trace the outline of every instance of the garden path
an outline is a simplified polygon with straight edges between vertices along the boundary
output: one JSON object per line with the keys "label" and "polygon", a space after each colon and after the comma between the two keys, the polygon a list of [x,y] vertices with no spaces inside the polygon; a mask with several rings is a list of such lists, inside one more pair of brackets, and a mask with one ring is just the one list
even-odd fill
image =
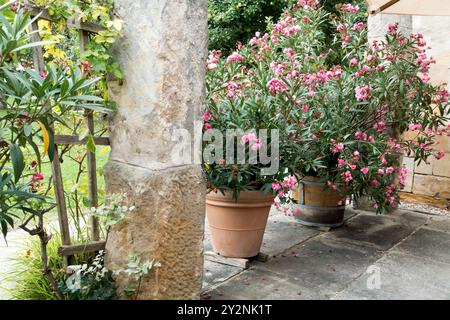
{"label": "garden path", "polygon": [[12,287],[14,283],[7,281],[3,279],[8,272],[14,268],[14,259],[24,251],[25,245],[29,238],[29,234],[20,229],[8,233],[7,239],[9,243],[7,243],[0,237],[0,300],[11,299],[7,289]]}
{"label": "garden path", "polygon": [[[300,226],[289,217],[274,212],[270,217],[265,235],[262,251],[272,257],[266,262],[251,262],[250,268],[246,270],[209,261],[205,261],[204,291],[202,299],[257,299],[261,300],[284,299],[450,299],[450,217],[424,214],[400,209],[390,215],[378,215],[368,212],[347,209],[346,224],[341,228],[326,232]],[[205,241],[206,251],[211,249],[208,232]]]}

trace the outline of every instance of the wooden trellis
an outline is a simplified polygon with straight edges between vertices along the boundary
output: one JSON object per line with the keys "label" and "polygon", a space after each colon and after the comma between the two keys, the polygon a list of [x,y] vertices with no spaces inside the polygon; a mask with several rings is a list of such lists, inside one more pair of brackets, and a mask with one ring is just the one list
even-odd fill
{"label": "wooden trellis", "polygon": [[[68,216],[60,160],[58,152],[58,145],[81,145],[86,144],[86,139],[80,141],[78,136],[55,135],[55,151],[52,163],[53,183],[57,208],[62,244],[58,251],[59,254],[64,257],[64,262],[65,266],[70,265],[71,256],[79,253],[94,252],[101,250],[105,248],[105,241],[100,241],[100,236],[99,223],[97,217],[91,217],[90,222],[91,243],[78,245],[72,245],[71,241]],[[80,46],[80,54],[84,51],[89,42],[90,34],[94,34],[105,29],[97,24],[80,22],[77,16],[67,21],[68,28],[79,30]],[[87,163],[88,175],[89,197],[90,203],[92,207],[98,207],[98,187],[96,161],[96,154],[87,149]],[[42,47],[38,46],[33,48],[33,59],[35,67],[38,72],[45,72],[45,64]],[[32,23],[32,30],[39,30],[38,25],[38,20],[41,19],[53,22],[57,22],[46,11],[38,8],[31,8],[31,15],[36,16],[40,13],[40,18]],[[95,134],[93,112],[90,110],[86,110],[84,115],[89,132],[92,136]],[[105,137],[94,137],[94,141],[96,145],[110,145],[109,138]],[[41,41],[39,32],[35,32],[32,36],[35,42]]]}

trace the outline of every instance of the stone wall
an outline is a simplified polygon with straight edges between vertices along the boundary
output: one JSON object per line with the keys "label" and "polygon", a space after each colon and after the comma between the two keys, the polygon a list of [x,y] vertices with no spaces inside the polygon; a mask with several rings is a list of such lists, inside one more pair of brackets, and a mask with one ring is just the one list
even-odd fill
{"label": "stone wall", "polygon": [[[415,32],[419,32],[423,33],[428,44],[432,48],[429,52],[436,59],[437,63],[433,65],[430,71],[430,75],[433,83],[450,83],[450,17],[440,16],[402,16],[378,14],[369,18],[369,38],[373,39],[382,37],[387,28],[387,24],[391,22],[399,22],[400,30],[406,33]],[[443,207],[448,207],[450,199],[450,137],[438,137],[439,145],[436,146],[437,149],[444,149],[446,155],[442,160],[430,159],[428,163],[415,164],[412,158],[404,158],[404,165],[409,169],[409,175],[404,192],[404,199],[418,200],[420,202],[426,202]]]}

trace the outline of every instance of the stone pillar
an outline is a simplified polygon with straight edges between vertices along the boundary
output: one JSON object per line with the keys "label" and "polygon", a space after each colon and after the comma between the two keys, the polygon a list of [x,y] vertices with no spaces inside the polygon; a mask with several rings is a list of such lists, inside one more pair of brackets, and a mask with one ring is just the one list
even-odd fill
{"label": "stone pillar", "polygon": [[[110,134],[112,150],[105,174],[108,194],[126,194],[128,204],[137,207],[126,219],[113,226],[108,237],[105,262],[107,267],[112,270],[126,269],[129,254],[139,256],[142,262],[155,259],[161,266],[142,280],[138,299],[198,299],[202,282],[203,264],[204,205],[206,189],[199,164],[180,165],[171,156],[178,149],[171,137],[174,130],[185,129],[194,137],[194,121],[201,120],[201,109],[204,102],[205,61],[207,54],[207,0],[115,0],[116,11],[125,24],[124,37],[116,44],[116,56],[124,72],[123,84],[111,83],[111,96],[117,103],[117,112],[112,120]],[[128,281],[124,275],[117,277],[119,295]]]}

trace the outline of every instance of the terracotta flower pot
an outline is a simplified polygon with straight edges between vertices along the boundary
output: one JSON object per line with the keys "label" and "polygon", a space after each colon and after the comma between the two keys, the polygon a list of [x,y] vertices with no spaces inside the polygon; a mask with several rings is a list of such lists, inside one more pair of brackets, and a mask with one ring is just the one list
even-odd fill
{"label": "terracotta flower pot", "polygon": [[225,257],[244,258],[253,257],[259,254],[271,206],[275,198],[272,194],[264,194],[258,191],[241,192],[237,202],[233,201],[231,192],[226,192],[224,195],[219,191],[209,193],[206,198],[206,211],[211,233],[212,246],[215,252]]}
{"label": "terracotta flower pot", "polygon": [[337,205],[342,200],[342,196],[339,191],[329,189],[325,189],[326,183],[317,177],[304,177],[299,181],[299,185],[293,193],[293,198],[296,202],[296,206],[299,210],[294,210],[294,216],[297,221],[303,225],[319,227],[338,227],[342,225],[344,221],[345,205]]}

